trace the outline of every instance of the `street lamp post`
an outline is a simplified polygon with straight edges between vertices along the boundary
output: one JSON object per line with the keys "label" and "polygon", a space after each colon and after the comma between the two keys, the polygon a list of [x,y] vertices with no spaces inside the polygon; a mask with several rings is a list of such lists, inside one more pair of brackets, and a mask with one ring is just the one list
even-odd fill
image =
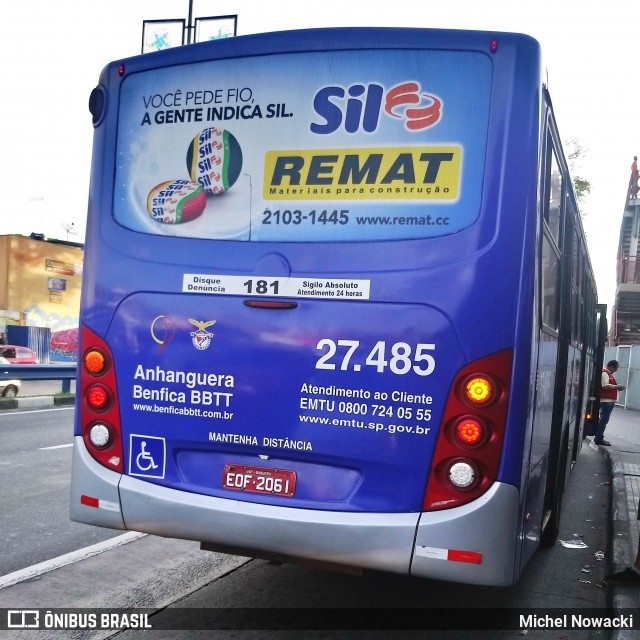
{"label": "street lamp post", "polygon": [[187,43],[188,45],[192,43],[193,39],[192,37],[194,28],[192,24],[193,16],[193,0],[189,0],[188,11],[188,20],[186,29],[187,35]]}

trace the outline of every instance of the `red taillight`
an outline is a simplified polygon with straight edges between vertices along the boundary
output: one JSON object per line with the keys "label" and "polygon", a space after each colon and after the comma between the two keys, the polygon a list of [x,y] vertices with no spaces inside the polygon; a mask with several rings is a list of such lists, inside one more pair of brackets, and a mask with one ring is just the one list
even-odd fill
{"label": "red taillight", "polygon": [[484,441],[488,431],[481,421],[473,417],[463,417],[455,423],[453,430],[453,434],[457,442],[464,447],[475,447],[481,445]]}
{"label": "red taillight", "polygon": [[115,374],[111,352],[106,343],[88,328],[82,327],[82,356],[80,368],[81,401],[80,410],[80,418],[83,438],[88,451],[99,463],[112,470],[122,473],[124,469],[122,440]]}
{"label": "red taillight", "polygon": [[506,420],[512,361],[512,351],[507,350],[482,359],[468,365],[456,376],[449,394],[438,439],[436,443],[429,479],[423,503],[423,510],[430,511],[451,508],[470,502],[484,493],[496,479],[500,462]]}
{"label": "red taillight", "polygon": [[288,310],[297,308],[298,303],[294,302],[276,301],[254,300],[245,300],[244,305],[248,307],[265,309],[280,310]]}
{"label": "red taillight", "polygon": [[87,396],[87,402],[92,409],[96,411],[102,411],[106,409],[109,401],[109,394],[106,388],[101,385],[93,385],[88,389]]}

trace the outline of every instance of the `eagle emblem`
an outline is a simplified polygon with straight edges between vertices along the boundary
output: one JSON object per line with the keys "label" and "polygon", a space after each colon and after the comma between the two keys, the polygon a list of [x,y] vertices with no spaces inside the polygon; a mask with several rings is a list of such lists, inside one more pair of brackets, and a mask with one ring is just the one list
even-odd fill
{"label": "eagle emblem", "polygon": [[211,340],[214,334],[205,330],[214,324],[215,324],[216,320],[204,321],[200,321],[192,319],[189,319],[189,323],[197,327],[197,331],[189,332],[192,338],[192,342],[195,348],[202,351],[207,349],[211,345]]}

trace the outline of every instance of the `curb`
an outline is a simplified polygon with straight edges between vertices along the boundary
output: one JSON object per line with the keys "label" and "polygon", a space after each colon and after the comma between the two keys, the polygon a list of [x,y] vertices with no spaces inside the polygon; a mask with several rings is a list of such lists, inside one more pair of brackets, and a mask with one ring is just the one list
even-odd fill
{"label": "curb", "polygon": [[609,461],[612,475],[612,490],[611,519],[613,524],[612,539],[612,568],[621,570],[633,563],[630,551],[630,519],[629,515],[623,464],[612,460],[608,450],[605,454]]}
{"label": "curb", "polygon": [[[599,447],[600,451],[607,459],[610,465],[612,481],[611,486],[611,540],[608,566],[611,572],[619,571],[634,564],[635,552],[631,549],[630,518],[623,464],[613,460],[610,452]],[[638,610],[638,597],[636,592],[617,585],[611,585],[607,603],[615,610]],[[611,640],[631,640],[637,637],[637,631],[617,629],[612,631],[610,636]]]}
{"label": "curb", "polygon": [[6,399],[0,398],[0,411],[9,409],[30,408],[39,408],[57,406],[71,406],[75,404],[75,396],[31,396],[29,397],[22,397],[10,399]]}

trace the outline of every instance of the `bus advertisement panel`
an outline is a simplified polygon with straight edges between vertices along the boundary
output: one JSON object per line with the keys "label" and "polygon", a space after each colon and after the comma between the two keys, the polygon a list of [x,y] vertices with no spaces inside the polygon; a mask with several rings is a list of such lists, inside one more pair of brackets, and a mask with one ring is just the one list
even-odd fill
{"label": "bus advertisement panel", "polygon": [[[570,356],[572,372],[589,371],[588,308],[596,299],[583,245],[573,252],[549,243],[544,256],[555,256],[556,281],[540,285],[539,270],[546,224],[537,194],[546,185],[552,112],[540,85],[539,46],[524,35],[357,28],[264,34],[179,48],[107,65],[90,101],[95,133],[81,316],[81,338],[71,506],[74,521],[202,541],[208,547],[262,557],[293,558],[482,584],[512,584],[540,540],[546,511],[559,518],[563,456],[548,473],[548,452],[579,442],[579,413],[554,419],[567,430],[557,435],[550,425],[554,407],[585,407],[581,387],[560,379]],[[544,328],[541,309],[569,281],[573,256],[583,260],[574,310],[558,320],[585,317],[573,347],[561,340],[573,332]],[[567,198],[562,225],[581,238],[574,204]],[[536,397],[530,383],[543,365],[545,386]],[[574,388],[572,404],[556,395]]]}
{"label": "bus advertisement panel", "polygon": [[487,54],[475,52],[375,51],[368,50],[277,55],[206,62],[134,74],[122,83],[114,216],[124,226],[141,232],[202,238],[262,241],[354,241],[400,238],[421,238],[453,233],[471,225],[479,214],[485,159],[492,66]]}

